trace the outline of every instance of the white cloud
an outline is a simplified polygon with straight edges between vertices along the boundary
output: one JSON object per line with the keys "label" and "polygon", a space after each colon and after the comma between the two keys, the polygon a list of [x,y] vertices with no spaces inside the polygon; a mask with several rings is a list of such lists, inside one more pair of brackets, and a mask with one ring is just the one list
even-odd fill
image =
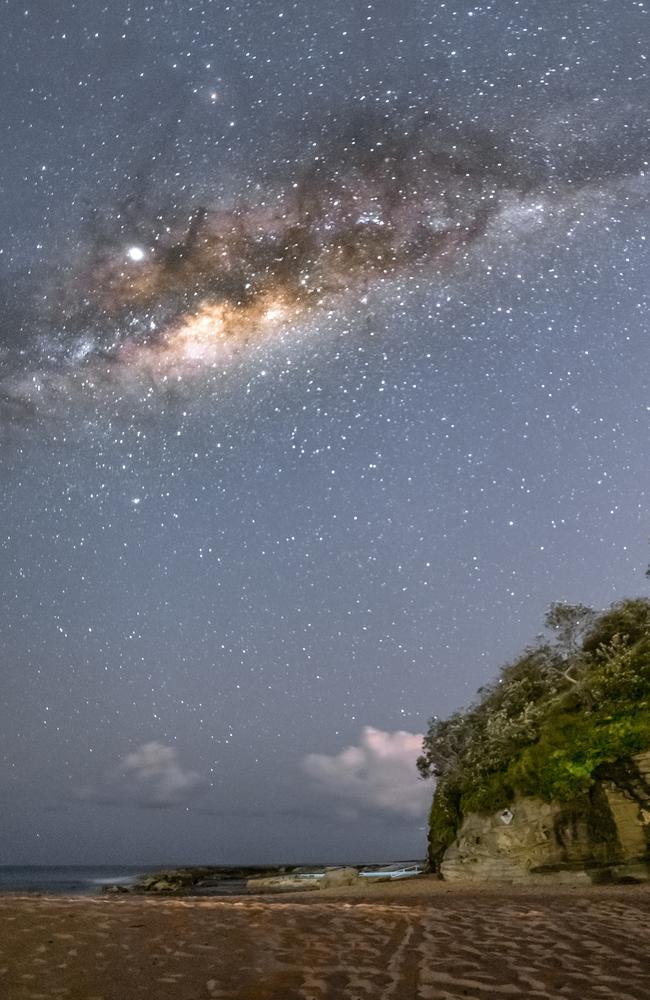
{"label": "white cloud", "polygon": [[183,768],[178,758],[177,749],[157,741],[150,741],[125,756],[122,762],[122,770],[127,797],[135,799],[145,805],[154,806],[164,806],[177,804],[185,801],[194,794],[203,781],[197,772]]}
{"label": "white cloud", "polygon": [[416,760],[422,751],[422,735],[403,731],[387,732],[371,727],[364,727],[358,746],[351,746],[334,755],[308,754],[303,761],[302,768],[325,793],[345,805],[347,814],[375,811],[417,818],[426,814],[432,795],[432,786],[419,778],[416,768]]}
{"label": "white cloud", "polygon": [[129,803],[150,808],[174,806],[183,803],[204,790],[205,781],[197,772],[183,767],[178,757],[177,749],[157,741],[149,741],[123,757],[118,764],[93,783],[88,783],[77,790],[76,797],[109,805],[115,805]]}

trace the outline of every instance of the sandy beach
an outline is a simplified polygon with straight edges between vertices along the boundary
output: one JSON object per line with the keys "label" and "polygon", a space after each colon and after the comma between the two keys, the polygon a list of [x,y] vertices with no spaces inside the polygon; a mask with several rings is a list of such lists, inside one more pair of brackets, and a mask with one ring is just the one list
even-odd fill
{"label": "sandy beach", "polygon": [[650,996],[650,891],[648,887],[542,890],[462,890],[430,879],[418,882],[316,892],[293,897],[209,899],[155,899],[143,897],[0,897],[0,996],[5,1000],[43,1000],[58,997],[80,1000],[129,1000],[139,998],[196,1000],[442,1000],[495,997],[645,1000]]}

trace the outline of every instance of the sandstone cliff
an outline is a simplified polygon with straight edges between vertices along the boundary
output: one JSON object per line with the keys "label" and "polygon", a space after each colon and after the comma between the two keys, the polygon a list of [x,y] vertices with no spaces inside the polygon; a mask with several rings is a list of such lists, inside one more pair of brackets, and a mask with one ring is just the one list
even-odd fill
{"label": "sandstone cliff", "polygon": [[599,780],[585,797],[570,803],[546,802],[539,798],[517,796],[507,809],[488,815],[470,813],[465,817],[454,841],[445,852],[439,869],[444,879],[459,881],[495,881],[513,884],[544,881],[563,882],[650,881],[650,751],[635,756],[623,767],[619,767],[620,778]]}

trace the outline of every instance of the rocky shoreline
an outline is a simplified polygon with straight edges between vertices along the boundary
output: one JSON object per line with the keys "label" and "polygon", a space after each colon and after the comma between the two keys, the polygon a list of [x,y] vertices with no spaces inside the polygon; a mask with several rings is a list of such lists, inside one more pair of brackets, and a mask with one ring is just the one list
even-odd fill
{"label": "rocky shoreline", "polygon": [[[109,895],[139,895],[146,894],[166,896],[222,896],[314,891],[319,889],[351,886],[363,881],[359,873],[363,871],[382,871],[382,866],[363,866],[249,866],[235,867],[202,866],[167,869],[141,876],[131,883],[117,883],[104,886],[102,892]],[[390,876],[377,876],[372,879],[374,883],[391,881]]]}

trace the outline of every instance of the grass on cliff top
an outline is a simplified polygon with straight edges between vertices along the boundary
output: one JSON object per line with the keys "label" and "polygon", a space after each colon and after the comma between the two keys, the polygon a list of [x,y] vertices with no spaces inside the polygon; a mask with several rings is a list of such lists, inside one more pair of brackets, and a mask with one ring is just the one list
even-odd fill
{"label": "grass on cliff top", "polygon": [[473,812],[492,813],[508,805],[517,793],[570,803],[586,795],[598,778],[613,776],[618,763],[650,747],[650,601],[643,598],[623,601],[598,614],[583,606],[553,605],[545,621],[554,639],[526,649],[520,658],[504,667],[497,683],[480,691],[480,700],[465,713],[457,713],[447,720],[432,719],[418,765],[422,776],[435,776],[438,780],[430,817],[431,860],[438,861],[455,836],[464,815]]}

